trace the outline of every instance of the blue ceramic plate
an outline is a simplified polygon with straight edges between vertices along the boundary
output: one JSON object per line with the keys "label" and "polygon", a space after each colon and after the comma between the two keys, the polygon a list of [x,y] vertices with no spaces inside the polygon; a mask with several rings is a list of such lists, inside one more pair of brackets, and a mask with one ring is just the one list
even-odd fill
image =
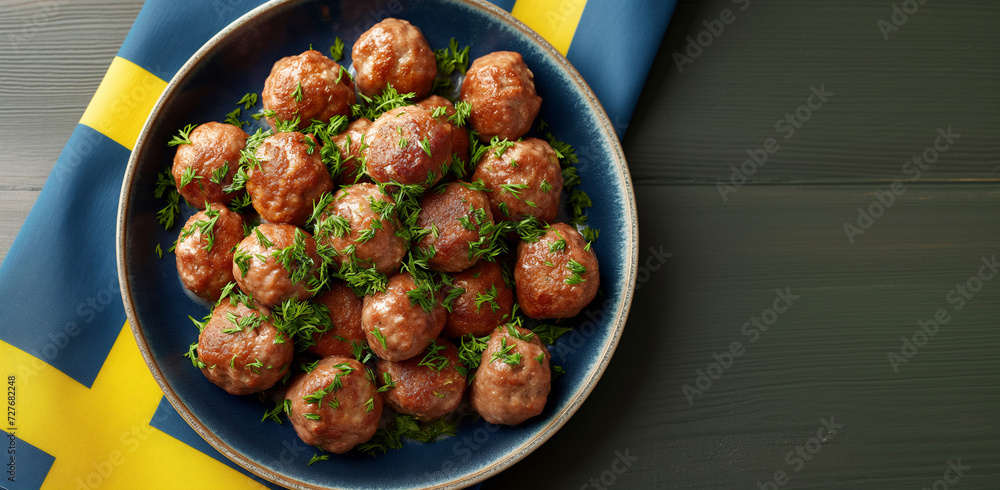
{"label": "blue ceramic plate", "polygon": [[[637,263],[637,222],[632,185],[620,145],[604,111],[584,81],[563,56],[529,28],[493,5],[477,0],[382,1],[358,0],[290,0],[270,2],[244,15],[209,41],[176,74],[159,100],[141,134],[126,171],[119,207],[117,246],[119,273],[128,317],[143,356],[170,403],[203,438],[233,461],[266,479],[292,488],[460,488],[481,481],[522,459],[555,433],[585,400],[604,371],[618,343],[632,299]],[[471,60],[498,49],[520,52],[535,76],[536,88],[543,100],[541,115],[556,136],[577,148],[582,186],[595,203],[589,214],[589,224],[601,232],[594,246],[600,262],[602,293],[579,317],[566,323],[577,328],[560,339],[552,350],[554,364],[562,365],[567,373],[555,381],[544,412],[516,427],[496,427],[481,421],[464,421],[457,436],[429,444],[408,441],[403,448],[375,457],[355,452],[309,466],[307,458],[317,451],[299,440],[290,425],[259,421],[267,407],[252,396],[233,397],[210,383],[182,355],[198,336],[187,315],[200,319],[208,309],[188,296],[179,281],[172,253],[157,258],[155,245],[172,243],[180,226],[166,233],[154,218],[163,203],[152,196],[156,174],[171,163],[173,152],[165,143],[187,123],[221,120],[246,92],[259,93],[274,61],[304,51],[311,45],[324,52],[337,35],[348,45],[342,65],[349,66],[349,47],[371,25],[389,15],[410,21],[421,29],[433,48],[446,47],[453,36],[462,46],[471,45]],[[186,210],[180,224],[193,212]],[[289,454],[308,455],[290,459]]]}

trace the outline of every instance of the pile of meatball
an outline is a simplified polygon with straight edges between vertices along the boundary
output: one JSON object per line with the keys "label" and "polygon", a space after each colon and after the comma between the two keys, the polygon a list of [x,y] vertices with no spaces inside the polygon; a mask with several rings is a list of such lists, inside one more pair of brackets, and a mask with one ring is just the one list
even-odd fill
{"label": "pile of meatball", "polygon": [[[595,297],[600,283],[596,254],[574,226],[556,221],[564,183],[557,152],[544,139],[525,138],[541,106],[530,70],[517,52],[492,52],[473,61],[461,85],[459,99],[471,107],[466,125],[449,118],[456,112],[450,100],[430,93],[437,71],[435,56],[420,30],[405,20],[385,19],[360,36],[352,50],[354,77],[335,61],[314,50],[277,60],[263,87],[262,100],[268,124],[277,131],[258,142],[250,163],[239,164],[250,137],[240,126],[209,121],[196,127],[177,149],[172,170],[178,191],[189,205],[200,210],[187,221],[175,245],[177,268],[185,288],[215,305],[197,340],[197,364],[208,380],[235,396],[283,388],[289,419],[303,442],[341,454],[370,439],[378,428],[384,406],[422,420],[433,420],[454,412],[464,400],[488,423],[516,425],[542,412],[551,386],[550,354],[537,335],[513,321],[516,309],[532,319],[572,318]],[[390,89],[413,94],[415,103],[389,110],[373,121],[357,116],[342,133],[325,140],[340,155],[340,171],[335,178],[323,159],[319,138],[302,132],[313,122],[352,115],[351,105]],[[299,369],[295,342],[270,313],[290,300],[312,302],[329,314],[329,329],[314,333],[306,354],[318,360],[307,372]],[[540,237],[511,246],[512,256],[483,258],[469,250],[487,226],[531,216],[543,222]],[[429,306],[412,300],[416,275],[404,265],[407,254],[420,252],[432,272],[446,274],[450,283]],[[385,289],[359,297],[349,285],[334,278],[313,286],[347,263],[387,274]],[[392,188],[410,185],[424,187],[416,226],[426,231],[409,237],[393,207]],[[468,336],[490,337],[478,368],[470,371],[461,360],[455,343]],[[446,172],[450,163],[469,161],[470,135],[487,145],[502,140],[470,165],[466,181],[455,180]],[[246,227],[251,218],[226,207],[244,191],[226,192],[241,170],[245,176],[245,190],[261,225]],[[358,346],[366,346],[377,356],[366,365],[354,357]],[[513,272],[505,279],[504,262],[513,263]],[[332,250],[332,260],[325,260],[319,249]]]}

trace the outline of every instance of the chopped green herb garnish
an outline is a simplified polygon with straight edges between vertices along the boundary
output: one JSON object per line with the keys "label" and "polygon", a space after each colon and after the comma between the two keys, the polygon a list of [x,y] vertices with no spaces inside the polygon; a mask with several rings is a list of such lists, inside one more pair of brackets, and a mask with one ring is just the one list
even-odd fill
{"label": "chopped green herb garnish", "polygon": [[287,132],[292,132],[297,131],[300,124],[300,116],[296,115],[293,119],[287,121],[275,118],[275,130],[280,133]]}
{"label": "chopped green herb garnish", "polygon": [[246,364],[245,367],[250,369],[256,373],[259,373],[259,368],[263,367],[263,363],[258,359],[255,358],[255,362]]}
{"label": "chopped green herb garnish", "polygon": [[530,341],[534,337],[534,333],[530,331],[526,333],[521,333],[514,324],[506,324],[507,333],[511,336],[522,341]]}
{"label": "chopped green herb garnish", "polygon": [[480,365],[482,358],[482,354],[486,349],[490,336],[476,337],[471,334],[467,334],[461,337],[458,349],[458,356],[465,368],[456,367],[457,370],[464,375],[471,373]]}
{"label": "chopped green herb garnish", "polygon": [[422,360],[418,364],[418,366],[428,366],[436,371],[440,371],[447,367],[450,363],[447,357],[446,357],[440,353],[445,349],[445,344],[439,344],[435,341],[431,341],[433,342],[427,347],[425,355]]}
{"label": "chopped green herb garnish", "polygon": [[[272,308],[272,323],[278,331],[293,339],[297,349],[302,352],[315,343],[313,339],[314,335],[323,333],[333,328],[328,309],[321,304],[307,300],[299,301],[288,299]],[[277,343],[283,337],[277,336],[275,342]]]}
{"label": "chopped green herb garnish", "polygon": [[449,116],[448,120],[459,127],[463,127],[471,113],[471,104],[465,101],[459,101],[454,104],[455,110],[455,114]]}
{"label": "chopped green herb garnish", "polygon": [[185,168],[183,172],[179,183],[181,188],[185,187],[193,181],[195,180],[199,180],[203,177],[196,174],[196,169],[192,166],[190,166]]}
{"label": "chopped green herb garnish", "polygon": [[565,282],[567,284],[575,284],[586,281],[581,275],[587,272],[586,267],[581,264],[573,259],[570,259],[566,267],[572,273],[571,277],[566,279]]}
{"label": "chopped green herb garnish", "polygon": [[275,403],[277,404],[273,409],[266,411],[261,421],[270,419],[279,424],[282,424],[281,415],[284,414],[287,416],[290,410],[291,400],[287,399],[283,399]]}
{"label": "chopped green herb garnish", "polygon": [[558,338],[572,330],[570,327],[562,327],[551,324],[540,324],[531,329],[534,334],[538,336],[541,341],[547,345],[554,345]]}
{"label": "chopped green herb garnish", "polygon": [[247,93],[237,102],[237,106],[238,105],[242,104],[244,110],[249,110],[253,106],[257,104],[258,100],[258,94],[254,93]]}
{"label": "chopped green herb garnish", "polygon": [[239,118],[242,112],[241,108],[237,107],[232,111],[227,114],[223,122],[234,126],[242,128],[242,126],[250,124],[248,122],[240,120]]}
{"label": "chopped green herb garnish", "polygon": [[454,91],[454,86],[451,79],[451,75],[457,71],[462,75],[467,71],[469,64],[469,46],[459,49],[458,43],[453,37],[449,43],[449,47],[436,50],[434,52],[437,64],[437,75],[434,80],[432,87],[432,92],[440,95],[449,96],[448,92]]}
{"label": "chopped green herb garnish", "polygon": [[314,454],[310,460],[307,465],[311,465],[319,461],[324,461],[329,460],[329,455],[327,454]]}
{"label": "chopped green herb garnish", "polygon": [[529,188],[529,185],[525,183],[521,183],[519,184],[501,184],[501,195],[508,193],[513,194],[515,198],[520,200],[521,198],[520,194],[522,190]]}
{"label": "chopped green herb garnish", "polygon": [[352,106],[352,116],[357,117],[362,116],[374,121],[382,114],[396,108],[414,104],[412,101],[416,94],[412,92],[404,94],[400,94],[391,85],[386,87],[381,93],[371,97],[368,97],[363,94],[359,94],[362,100],[362,104]]}
{"label": "chopped green herb garnish", "polygon": [[446,115],[447,113],[447,107],[445,106],[436,106],[432,111],[432,117],[436,119]]}
{"label": "chopped green herb garnish", "polygon": [[189,137],[192,130],[199,126],[196,124],[188,124],[183,128],[179,130],[177,135],[173,136],[173,137],[168,143],[168,147],[172,147],[184,144],[193,144]]}
{"label": "chopped green herb garnish", "polygon": [[243,250],[237,250],[234,255],[234,262],[238,267],[241,273],[241,277],[246,277],[252,257],[252,255],[247,252]]}
{"label": "chopped green herb garnish", "polygon": [[447,435],[453,436],[457,434],[457,424],[443,419],[420,423],[415,417],[397,413],[392,421],[384,428],[378,429],[373,437],[367,442],[357,446],[358,450],[367,454],[374,455],[386,452],[391,449],[398,449],[402,447],[402,439],[406,438],[429,443],[434,442],[442,436]]}
{"label": "chopped green herb garnish", "polygon": [[478,313],[483,304],[488,304],[493,312],[497,312],[499,308],[499,304],[497,303],[498,291],[495,284],[491,285],[490,289],[482,293],[477,293],[475,300],[476,307]]}
{"label": "chopped green herb garnish", "polygon": [[384,350],[388,348],[387,346],[387,342],[384,336],[379,328],[377,326],[371,330],[372,335],[376,338],[382,346]]}
{"label": "chopped green herb garnish", "polygon": [[499,360],[511,366],[516,366],[521,364],[522,356],[520,353],[511,353],[511,352],[517,344],[507,344],[507,336],[502,336],[499,349],[494,352],[489,362],[491,363],[497,360]]}
{"label": "chopped green herb garnish", "polygon": [[549,253],[562,252],[566,250],[567,245],[566,240],[560,237],[559,239],[549,243]]}
{"label": "chopped green herb garnish", "polygon": [[200,236],[200,240],[205,242],[204,249],[209,252],[213,249],[215,236],[214,235],[214,227],[221,213],[219,210],[213,209],[206,203],[205,215],[207,219],[201,219],[197,220],[187,227],[182,230],[178,241],[182,241],[197,232]]}
{"label": "chopped green herb garnish", "polygon": [[220,186],[227,175],[229,171],[229,166],[228,161],[220,167],[214,169],[210,178],[210,181]]}
{"label": "chopped green herb garnish", "polygon": [[296,283],[306,280],[311,273],[320,266],[308,252],[306,240],[307,236],[301,229],[296,228],[293,243],[286,247],[274,251],[270,254],[276,258],[285,270],[289,272],[289,278],[291,282]]}
{"label": "chopped green herb garnish", "polygon": [[240,212],[244,209],[252,204],[252,197],[248,194],[243,194],[239,196],[234,198],[233,198],[227,206],[231,211],[236,212]]}
{"label": "chopped green herb garnish", "polygon": [[195,343],[190,344],[188,352],[183,357],[190,359],[194,367],[201,369],[205,368],[206,364],[199,360],[197,354],[197,350],[198,342],[193,342]]}
{"label": "chopped green herb garnish", "polygon": [[331,59],[339,62],[343,57],[343,53],[345,45],[342,39],[338,36],[339,37],[335,37],[334,44],[330,46]]}
{"label": "chopped green herb garnish", "polygon": [[276,111],[269,109],[263,109],[258,112],[251,115],[255,120],[259,120],[262,118],[270,118],[276,116]]}
{"label": "chopped green herb garnish", "polygon": [[179,202],[180,196],[175,186],[175,182],[171,173],[171,169],[168,167],[158,175],[154,195],[158,199],[165,199],[166,205],[157,212],[156,219],[164,228],[168,230],[173,227],[176,219],[180,212]]}

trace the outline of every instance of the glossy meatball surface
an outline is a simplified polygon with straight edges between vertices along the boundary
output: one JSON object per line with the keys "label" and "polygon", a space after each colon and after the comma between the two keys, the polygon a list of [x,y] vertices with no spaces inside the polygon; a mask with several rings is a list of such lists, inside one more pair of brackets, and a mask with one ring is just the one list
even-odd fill
{"label": "glossy meatball surface", "polygon": [[379,359],[376,365],[376,380],[385,386],[388,374],[389,388],[384,392],[385,402],[397,412],[412,415],[424,420],[436,419],[455,410],[460,404],[467,385],[466,377],[459,370],[464,368],[455,345],[443,339],[437,339],[420,354],[407,360],[396,362]]}
{"label": "glossy meatball surface", "polygon": [[527,133],[540,108],[541,98],[536,95],[532,72],[527,67],[519,53],[506,51],[497,51],[478,58],[471,65],[462,84],[460,98],[471,104],[470,126],[476,131],[482,141],[489,141],[495,136],[513,141]]}
{"label": "glossy meatball surface", "polygon": [[534,319],[553,318],[569,318],[575,316],[596,296],[600,282],[598,262],[596,256],[582,236],[575,228],[565,223],[556,223],[535,243],[523,241],[518,245],[514,277],[519,304],[526,315]]}
{"label": "glossy meatball surface", "polygon": [[275,120],[290,121],[299,116],[299,129],[308,126],[312,119],[327,121],[332,117],[338,115],[350,116],[351,112],[350,106],[355,100],[353,83],[349,74],[337,63],[315,50],[310,50],[298,55],[282,58],[275,63],[265,82],[262,97],[264,109],[274,111],[274,115],[266,119],[272,128],[276,127]]}
{"label": "glossy meatball surface", "polygon": [[290,401],[289,418],[297,434],[305,443],[336,454],[345,453],[355,446],[369,440],[377,429],[383,406],[383,401],[375,386],[366,374],[366,368],[356,360],[341,355],[321,359],[311,371],[296,378],[286,391],[286,399]]}
{"label": "glossy meatball surface", "polygon": [[310,145],[306,143],[308,136],[295,132],[277,133],[265,139],[256,150],[255,155],[261,165],[251,164],[246,184],[246,188],[251,197],[253,207],[264,220],[273,223],[284,223],[300,226],[304,225],[312,212],[313,203],[325,193],[333,190],[333,183],[330,175],[317,150],[310,153]]}
{"label": "glossy meatball surface", "polygon": [[363,150],[366,144],[364,137],[368,127],[373,123],[369,119],[362,117],[350,123],[346,130],[332,138],[332,143],[336,145],[340,156],[340,172],[336,180],[336,185],[350,185],[356,183],[364,174],[364,163]]}
{"label": "glossy meatball surface", "polygon": [[[241,290],[251,295],[258,303],[270,307],[274,306],[288,299],[301,300],[310,298],[313,294],[308,290],[310,280],[314,279],[323,265],[320,258],[317,254],[315,241],[308,233],[291,225],[283,224],[261,224],[238,244],[233,260],[232,271],[237,284]],[[286,268],[283,262],[287,262],[290,268]]]}
{"label": "glossy meatball surface", "polygon": [[240,215],[219,204],[211,204],[209,208],[191,216],[180,233],[175,247],[177,269],[182,282],[186,288],[205,300],[213,301],[217,300],[223,287],[234,280],[232,269],[234,248],[243,238],[243,220]]}
{"label": "glossy meatball surface", "polygon": [[494,219],[516,221],[525,216],[533,216],[547,222],[555,221],[558,213],[563,184],[563,179],[557,154],[546,141],[536,138],[529,138],[522,141],[515,142],[504,150],[499,156],[493,151],[487,152],[479,161],[472,180],[480,180],[492,191],[487,193]]}
{"label": "glossy meatball surface", "polygon": [[512,325],[506,325],[496,329],[491,335],[481,362],[470,387],[470,401],[474,410],[488,422],[496,424],[515,425],[541,413],[544,408],[551,386],[550,355],[537,336],[529,330]]}
{"label": "glossy meatball surface", "polygon": [[448,119],[456,114],[456,110],[453,104],[447,99],[438,95],[431,95],[417,104],[434,112],[438,108],[444,108],[444,114],[438,116],[437,119],[443,122],[448,122],[452,129],[452,154],[463,162],[467,163],[469,159],[469,148],[470,144],[468,132],[464,126],[460,126]]}
{"label": "glossy meatball surface", "polygon": [[396,234],[398,223],[395,212],[391,210],[383,214],[383,205],[395,203],[391,197],[381,191],[376,185],[369,183],[360,183],[341,188],[320,215],[315,230],[317,237],[328,242],[338,254],[334,259],[338,266],[342,267],[354,260],[363,268],[374,267],[383,273],[397,272],[407,251],[407,242]]}
{"label": "glossy meatball surface", "polygon": [[389,18],[376,24],[360,36],[353,46],[352,53],[353,66],[357,72],[357,85],[362,94],[369,96],[381,93],[390,84],[399,94],[414,93],[417,99],[424,98],[430,93],[437,70],[435,55],[420,30],[405,20]]}
{"label": "glossy meatball surface", "polygon": [[488,335],[503,322],[508,321],[514,301],[513,291],[504,280],[501,266],[492,262],[482,261],[473,267],[452,275],[454,287],[461,288],[465,291],[452,302],[452,310],[448,315],[442,336],[455,339],[470,334],[479,337]]}
{"label": "glossy meatball surface", "polygon": [[479,256],[471,251],[470,245],[478,241],[485,226],[493,224],[493,219],[486,193],[479,190],[471,189],[458,182],[450,182],[441,189],[435,189],[426,193],[421,200],[421,210],[417,220],[417,226],[431,231],[418,242],[417,246],[428,254],[433,251],[428,261],[431,269],[446,272],[457,272],[472,266],[479,260]]}
{"label": "glossy meatball surface", "polygon": [[439,181],[444,175],[446,164],[450,163],[452,152],[452,130],[450,125],[433,117],[432,112],[423,107],[413,105],[401,107],[386,112],[373,122],[366,134],[365,162],[367,174],[375,181],[381,183],[419,184],[427,187]]}
{"label": "glossy meatball surface", "polygon": [[327,291],[315,297],[313,301],[326,307],[328,311],[333,327],[322,333],[313,334],[314,345],[309,346],[307,350],[321,357],[328,357],[336,355],[349,356],[353,354],[352,343],[357,343],[363,346],[368,345],[361,324],[361,317],[363,302],[345,283],[338,281]]}
{"label": "glossy meatball surface", "polygon": [[[197,209],[205,209],[205,202],[228,204],[236,193],[226,193],[223,189],[230,185],[239,165],[240,153],[245,147],[248,136],[241,128],[232,125],[215,122],[209,122],[198,126],[189,133],[188,138],[191,143],[178,145],[173,162],[172,173],[178,191],[188,204]],[[185,174],[191,179],[186,179]]]}
{"label": "glossy meatball surface", "polygon": [[446,318],[446,309],[440,304],[440,295],[429,313],[418,304],[413,304],[406,292],[418,289],[411,273],[400,273],[391,277],[385,291],[364,297],[362,324],[369,344],[373,351],[379,358],[391,361],[402,361],[418,355],[442,332]]}
{"label": "glossy meatball surface", "polygon": [[197,352],[199,361],[206,365],[200,370],[210,381],[231,394],[242,395],[261,391],[271,387],[286,374],[294,356],[294,345],[285,333],[278,331],[269,319],[269,313],[265,308],[249,307],[241,301],[234,306],[228,301],[223,301],[213,311],[212,315],[199,336]]}

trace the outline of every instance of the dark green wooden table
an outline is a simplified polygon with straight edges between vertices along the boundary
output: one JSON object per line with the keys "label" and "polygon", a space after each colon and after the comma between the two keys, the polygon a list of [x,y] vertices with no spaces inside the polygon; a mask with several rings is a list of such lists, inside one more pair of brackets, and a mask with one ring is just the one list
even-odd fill
{"label": "dark green wooden table", "polygon": [[[602,382],[570,422],[535,453],[484,485],[485,489],[530,488],[1000,488],[1000,279],[995,280],[992,259],[1000,250],[1000,4],[992,0],[840,0],[681,0],[623,144],[635,183],[640,219],[640,284],[622,342]],[[62,10],[31,39],[34,55],[0,49],[0,128],[8,145],[0,156],[0,254],[5,250],[139,8],[136,0],[84,0],[60,3]],[[0,17],[0,26],[17,32],[35,2],[19,1]]]}
{"label": "dark green wooden table", "polygon": [[[1000,3],[984,0],[910,2],[781,0],[680,2],[623,143],[636,187],[640,224],[640,285],[621,344],[604,378],[578,413],[552,440],[483,488],[509,488],[525,479],[541,488],[1000,488],[1000,278],[993,281],[1000,255]],[[941,309],[948,323],[929,324]]]}

